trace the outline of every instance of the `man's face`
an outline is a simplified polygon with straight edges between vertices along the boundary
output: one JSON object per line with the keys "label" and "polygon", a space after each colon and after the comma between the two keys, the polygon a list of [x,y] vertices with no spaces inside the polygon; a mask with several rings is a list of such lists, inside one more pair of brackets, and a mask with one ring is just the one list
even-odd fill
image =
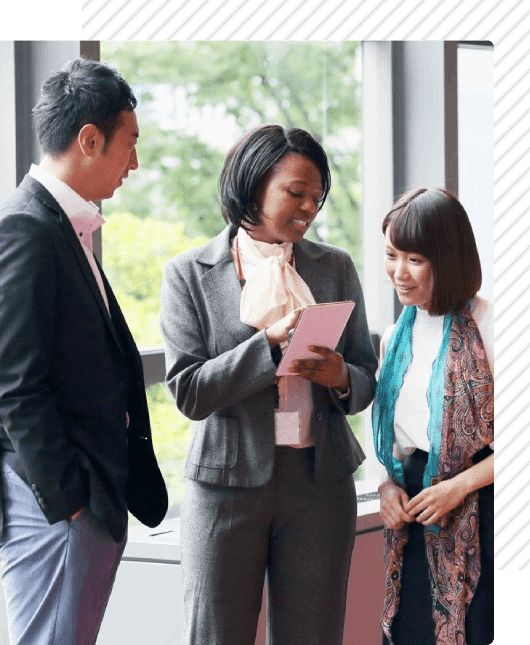
{"label": "man's face", "polygon": [[136,151],[136,145],[139,134],[139,128],[134,111],[124,110],[119,115],[117,127],[112,138],[100,152],[94,169],[94,183],[93,187],[94,193],[93,201],[111,198],[118,187],[122,185],[130,170],[135,170],[139,167]]}

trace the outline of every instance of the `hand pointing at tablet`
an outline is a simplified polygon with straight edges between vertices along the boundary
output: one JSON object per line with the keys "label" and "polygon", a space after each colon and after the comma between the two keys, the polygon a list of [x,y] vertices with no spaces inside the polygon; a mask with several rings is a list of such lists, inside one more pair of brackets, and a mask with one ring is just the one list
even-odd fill
{"label": "hand pointing at tablet", "polygon": [[270,327],[266,328],[266,334],[271,348],[276,346],[287,340],[290,332],[292,332],[297,323],[300,316],[303,311],[303,308],[299,308],[281,319]]}

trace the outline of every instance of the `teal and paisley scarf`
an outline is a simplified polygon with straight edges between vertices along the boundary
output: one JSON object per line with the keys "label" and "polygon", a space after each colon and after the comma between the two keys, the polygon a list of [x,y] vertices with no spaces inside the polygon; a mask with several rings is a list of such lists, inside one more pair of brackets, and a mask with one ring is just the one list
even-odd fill
{"label": "teal and paisley scarf", "polygon": [[[463,307],[458,312],[445,315],[441,347],[433,365],[427,396],[430,412],[428,431],[430,450],[424,477],[424,486],[431,486],[450,478],[472,466],[472,456],[493,440],[493,379],[479,331],[468,307]],[[478,492],[475,491],[436,524],[425,527],[426,552],[429,564],[437,645],[465,645],[465,616],[480,574],[480,551],[478,517]],[[397,483],[403,485],[403,466],[393,455],[395,406],[404,377],[412,359],[412,331],[416,314],[416,307],[406,307],[399,318],[388,344],[377,387],[372,416],[376,455]],[[386,593],[381,627],[390,639],[391,622],[398,609],[403,551],[409,531],[406,526],[398,530],[385,530]]]}
{"label": "teal and paisley scarf", "polygon": [[[416,307],[404,307],[389,341],[379,378],[372,413],[372,418],[376,454],[379,460],[386,468],[388,473],[400,484],[404,484],[402,463],[393,455],[394,433],[394,418],[396,402],[406,374],[412,360],[412,332],[416,315]],[[441,346],[433,365],[432,374],[427,393],[427,398],[430,411],[430,418],[427,432],[431,446],[429,457],[424,476],[424,486],[428,486],[432,477],[438,475],[441,430],[443,419],[443,396],[446,358],[448,349],[452,315],[448,314],[444,317],[443,336]]]}

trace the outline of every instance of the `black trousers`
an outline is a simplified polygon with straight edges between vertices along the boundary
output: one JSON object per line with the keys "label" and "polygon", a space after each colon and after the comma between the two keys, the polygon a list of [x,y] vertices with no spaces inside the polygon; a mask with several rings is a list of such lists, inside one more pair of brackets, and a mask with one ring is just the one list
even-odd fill
{"label": "black trousers", "polygon": [[[394,645],[435,645],[435,626],[432,614],[432,599],[427,557],[425,552],[424,529],[421,524],[411,523],[409,527],[409,538],[404,550],[401,593],[398,611],[392,623],[391,632]],[[479,490],[479,535],[481,550],[481,573],[475,594],[466,615],[466,645],[488,645],[493,642],[493,532],[493,484]],[[404,471],[407,494],[412,498],[423,489],[423,476],[428,457],[427,452],[417,450],[405,460]],[[475,459],[479,461],[488,455],[486,451]],[[388,639],[383,634],[383,645],[389,645]]]}

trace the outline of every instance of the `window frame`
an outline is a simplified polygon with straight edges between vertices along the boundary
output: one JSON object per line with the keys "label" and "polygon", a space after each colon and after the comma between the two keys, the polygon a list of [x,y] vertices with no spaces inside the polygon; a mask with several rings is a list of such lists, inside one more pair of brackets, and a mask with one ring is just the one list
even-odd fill
{"label": "window frame", "polygon": [[[424,181],[425,160],[414,156],[418,128],[429,127],[443,144],[438,153],[441,161],[435,175],[430,174],[431,183],[448,186],[456,192],[458,187],[457,50],[458,46],[491,47],[491,43],[425,42],[412,42],[363,42],[363,216],[363,286],[367,307],[369,327],[376,346],[385,328],[398,317],[400,306],[391,287],[386,282],[383,267],[380,221],[391,205],[396,194],[419,177]],[[35,135],[27,136],[31,129],[31,109],[38,97],[41,82],[48,76],[50,69],[57,69],[67,60],[79,54],[89,59],[100,60],[100,41],[54,42],[3,42],[0,53],[7,64],[2,68],[3,78],[12,92],[13,100],[3,102],[4,126],[7,131],[8,148],[4,160],[3,186],[7,192],[19,183],[31,163],[39,159],[40,151]],[[160,348],[140,349],[147,387],[165,381],[164,350]],[[413,122],[408,109],[422,93],[444,97],[436,103],[437,115],[415,115],[421,122]],[[99,231],[94,237],[95,254],[102,261],[102,239]],[[369,413],[365,413],[365,446],[371,447]],[[413,64],[419,47],[423,47],[421,66]]]}
{"label": "window frame", "polygon": [[[423,176],[425,159],[417,159],[408,151],[415,146],[413,138],[402,133],[410,119],[409,110],[417,93],[428,91],[440,100],[433,102],[437,109],[435,114],[418,111],[414,114],[415,127],[434,129],[438,142],[438,163],[431,175],[432,185],[444,185],[456,193],[458,186],[458,133],[456,120],[457,110],[457,42],[420,43],[412,42],[362,42],[362,61],[363,205],[361,214],[363,242],[363,288],[372,340],[377,353],[384,330],[396,321],[402,307],[384,272],[380,222],[393,203],[395,195],[402,191],[404,186],[417,183],[416,176]],[[368,493],[376,490],[382,469],[375,456],[372,439],[371,407],[363,413],[363,437],[367,458],[363,465],[363,478],[357,482]],[[165,368],[164,349],[160,348],[140,349],[143,364],[146,387],[165,382]],[[100,59],[100,43],[88,42],[80,43],[83,55]],[[99,239],[94,243],[101,262],[101,234],[99,230]],[[418,54],[419,48],[428,55],[420,58]]]}

